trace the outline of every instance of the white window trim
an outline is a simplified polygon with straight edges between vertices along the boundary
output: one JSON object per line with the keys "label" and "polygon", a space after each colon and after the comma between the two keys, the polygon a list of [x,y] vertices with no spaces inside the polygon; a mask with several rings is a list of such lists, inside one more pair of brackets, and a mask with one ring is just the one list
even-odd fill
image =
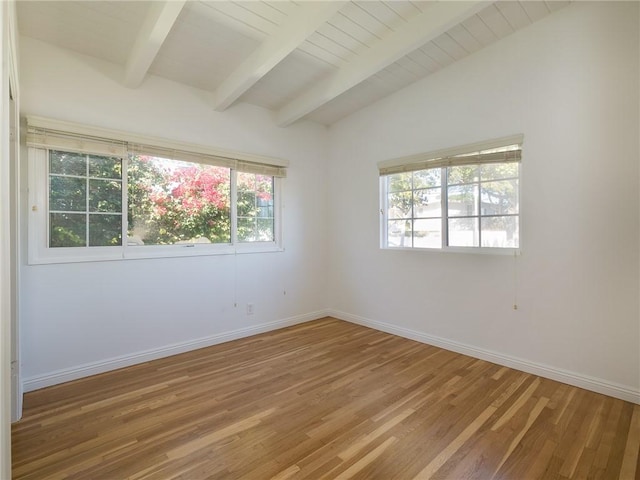
{"label": "white window trim", "polygon": [[[523,229],[522,220],[523,212],[521,200],[523,162],[519,161],[518,191],[519,207],[518,214],[519,224],[518,228],[519,236],[518,247],[507,247],[503,248],[475,246],[448,246],[448,215],[444,214],[446,207],[446,194],[442,199],[442,234],[441,247],[401,247],[389,246],[387,232],[388,224],[386,176],[381,173],[379,180],[379,193],[380,233],[379,244],[381,250],[392,251],[401,251],[427,253],[442,253],[500,255],[518,256],[522,254],[523,246]],[[521,134],[445,149],[382,161],[378,162],[379,171],[382,172],[387,169],[405,166],[409,167],[408,171],[422,170],[430,168],[441,168],[447,170],[444,166],[429,167],[429,161],[435,159],[445,159],[449,157],[516,144],[522,145],[525,137]],[[445,175],[440,182],[444,193],[447,189]],[[409,168],[413,165],[419,165],[425,168]]]}
{"label": "white window trim", "polygon": [[[223,255],[281,252],[285,250],[282,245],[282,189],[283,178],[274,177],[274,242],[237,242],[234,229],[232,227],[232,242],[223,244],[199,244],[195,243],[175,245],[128,245],[124,234],[122,246],[94,247],[66,247],[52,248],[48,246],[48,215],[49,211],[48,198],[48,148],[28,147],[28,197],[29,201],[28,236],[28,261],[29,265],[107,261]],[[235,212],[236,199],[233,195],[235,191],[235,170],[232,170],[231,186],[232,198],[230,208]],[[123,210],[125,218],[127,210],[125,181],[126,167],[123,171]],[[232,224],[236,224],[236,214],[231,214]]]}

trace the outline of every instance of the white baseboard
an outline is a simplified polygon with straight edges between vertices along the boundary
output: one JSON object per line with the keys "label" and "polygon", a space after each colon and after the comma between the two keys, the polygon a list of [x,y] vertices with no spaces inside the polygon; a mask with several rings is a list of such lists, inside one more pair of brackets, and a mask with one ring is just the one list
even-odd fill
{"label": "white baseboard", "polygon": [[226,342],[318,319],[328,316],[410,339],[529,373],[634,403],[640,404],[640,391],[600,379],[484,349],[430,335],[414,330],[370,319],[336,310],[328,309],[222,333],[190,341],[173,344],[159,348],[113,358],[23,379],[23,391],[27,392],[81,378],[177,354]]}
{"label": "white baseboard", "polygon": [[515,357],[430,335],[414,330],[370,319],[340,311],[329,309],[327,315],[339,319],[435,346],[518,370],[578,387],[634,403],[640,404],[640,391],[628,387],[592,377],[550,366],[533,362]]}
{"label": "white baseboard", "polygon": [[321,310],[284,319],[260,324],[189,341],[173,344],[158,348],[121,356],[77,366],[23,379],[23,391],[27,392],[97,374],[133,365],[190,351],[286,327],[314,320],[328,316],[327,311]]}

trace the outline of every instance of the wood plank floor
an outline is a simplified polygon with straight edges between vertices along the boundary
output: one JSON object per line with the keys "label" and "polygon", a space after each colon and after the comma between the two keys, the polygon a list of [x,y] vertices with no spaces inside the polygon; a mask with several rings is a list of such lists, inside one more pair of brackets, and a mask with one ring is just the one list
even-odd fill
{"label": "wood plank floor", "polygon": [[279,479],[536,479],[631,479],[639,477],[640,406],[356,325],[328,318],[32,392],[25,396],[24,418],[13,426],[13,474],[15,479]]}

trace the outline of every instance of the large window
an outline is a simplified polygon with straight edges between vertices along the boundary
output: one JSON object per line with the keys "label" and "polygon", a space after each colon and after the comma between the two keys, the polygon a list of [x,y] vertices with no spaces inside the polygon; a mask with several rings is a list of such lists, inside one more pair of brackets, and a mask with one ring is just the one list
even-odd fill
{"label": "large window", "polygon": [[47,136],[33,131],[28,139],[29,151],[30,212],[29,256],[31,263],[193,255],[280,250],[279,210],[280,179],[284,174],[284,167],[229,158],[121,142],[114,148],[111,142],[61,134]]}
{"label": "large window", "polygon": [[518,249],[520,245],[520,222],[519,193],[521,146],[521,136],[453,150],[449,155],[444,151],[385,162],[380,164],[381,180],[382,248],[479,249]]}

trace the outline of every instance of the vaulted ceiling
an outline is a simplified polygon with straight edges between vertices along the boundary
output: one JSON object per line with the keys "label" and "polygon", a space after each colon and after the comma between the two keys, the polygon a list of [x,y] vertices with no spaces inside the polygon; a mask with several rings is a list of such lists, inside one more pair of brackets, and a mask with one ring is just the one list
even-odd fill
{"label": "vaulted ceiling", "polygon": [[328,125],[359,109],[445,67],[565,6],[567,1],[436,2],[416,0],[362,1],[199,1],[170,0],[161,1],[18,1],[19,33],[68,49],[115,63],[122,67],[122,84],[136,89],[152,74],[208,91],[211,108],[222,111],[239,101],[272,109],[279,125],[286,126],[304,117]]}

